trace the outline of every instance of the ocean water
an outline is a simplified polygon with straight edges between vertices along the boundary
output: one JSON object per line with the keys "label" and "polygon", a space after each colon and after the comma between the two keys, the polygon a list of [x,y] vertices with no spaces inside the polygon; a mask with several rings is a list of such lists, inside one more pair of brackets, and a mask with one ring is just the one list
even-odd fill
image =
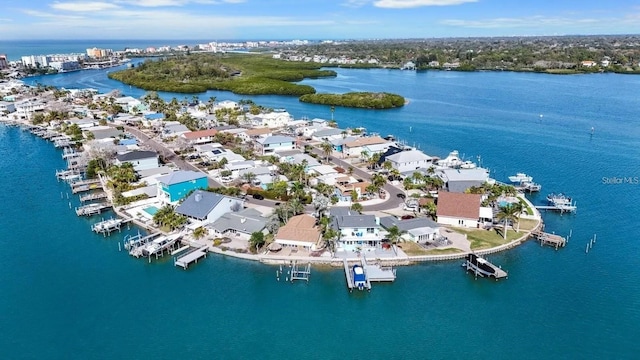
{"label": "ocean water", "polygon": [[[6,335],[0,338],[0,347],[7,358],[249,358],[459,358],[470,355],[500,359],[635,358],[640,347],[635,337],[640,326],[640,273],[637,269],[640,237],[636,219],[640,211],[640,184],[607,184],[603,177],[640,178],[640,125],[636,115],[640,109],[640,77],[609,74],[566,76],[496,72],[461,73],[339,69],[337,78],[304,81],[324,93],[363,90],[395,92],[405,96],[411,103],[400,109],[380,111],[337,108],[334,115],[341,126],[364,126],[371,132],[394,135],[431,155],[444,156],[454,148],[471,160],[480,159],[499,181],[517,172],[526,172],[544,187],[532,201],[540,203],[548,192],[565,192],[577,200],[578,212],[572,215],[544,214],[548,231],[573,235],[566,248],[556,251],[531,242],[488,258],[510,272],[507,281],[476,280],[461,269],[459,261],[424,264],[400,268],[394,284],[375,285],[370,293],[347,293],[341,270],[313,268],[310,283],[276,282],[274,267],[213,255],[184,272],[168,261],[146,264],[116,250],[122,233],[106,238],[91,233],[87,219],[78,219],[69,208],[64,185],[55,181],[54,170],[63,166],[59,151],[48,143],[18,129],[0,127],[1,202],[0,251],[0,326]],[[93,87],[105,92],[117,88],[127,95],[140,96],[145,92],[107,79],[105,70],[97,70],[33,78],[28,81],[65,87]],[[251,98],[261,105],[287,109],[296,117],[331,117],[328,107],[301,103],[294,97],[258,96]],[[197,96],[236,100],[242,97],[228,93],[211,91]],[[585,255],[585,244],[597,233],[597,244]],[[182,94],[161,94],[168,99]]]}

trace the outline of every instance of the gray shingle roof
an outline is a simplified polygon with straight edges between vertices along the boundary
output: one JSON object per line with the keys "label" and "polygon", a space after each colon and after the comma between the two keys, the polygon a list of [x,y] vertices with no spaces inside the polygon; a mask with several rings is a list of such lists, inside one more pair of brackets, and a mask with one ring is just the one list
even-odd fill
{"label": "gray shingle roof", "polygon": [[266,225],[267,219],[261,216],[261,213],[254,209],[248,208],[235,213],[227,213],[208,226],[222,233],[228,230],[234,230],[241,233],[250,234],[254,232],[262,231]]}
{"label": "gray shingle roof", "polygon": [[171,185],[189,181],[196,180],[207,176],[200,172],[184,170],[179,170],[167,175],[158,178],[157,181],[166,185]]}
{"label": "gray shingle roof", "polygon": [[329,210],[332,217],[332,222],[331,226],[335,229],[350,228],[374,228],[379,226],[376,222],[376,217],[373,215],[362,215],[345,207],[334,207]]}
{"label": "gray shingle roof", "polygon": [[155,158],[157,157],[157,153],[153,151],[132,151],[130,152],[118,155],[116,157],[120,162],[137,160],[151,158]]}
{"label": "gray shingle roof", "polygon": [[215,193],[200,190],[196,190],[183,201],[176,209],[176,213],[202,220],[206,218],[209,213],[225,198],[225,196]]}
{"label": "gray shingle roof", "polygon": [[417,218],[405,220],[398,220],[396,217],[390,216],[380,218],[380,223],[383,228],[388,229],[396,225],[401,231],[408,231],[413,229],[429,227],[434,229],[438,227],[437,223],[429,219],[425,218]]}
{"label": "gray shingle roof", "polygon": [[296,139],[286,136],[277,135],[273,136],[269,136],[264,138],[260,138],[256,140],[259,143],[263,145],[269,144],[288,143],[294,143]]}

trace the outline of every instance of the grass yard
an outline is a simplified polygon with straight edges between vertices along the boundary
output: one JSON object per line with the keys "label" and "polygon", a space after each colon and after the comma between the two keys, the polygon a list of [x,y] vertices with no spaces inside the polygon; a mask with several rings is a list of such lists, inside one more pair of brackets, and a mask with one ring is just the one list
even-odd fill
{"label": "grass yard", "polygon": [[510,228],[508,228],[507,235],[507,239],[505,240],[502,235],[502,228],[498,229],[487,230],[481,229],[455,229],[456,232],[466,234],[472,250],[480,250],[500,246],[518,238],[524,235],[524,231],[517,233]]}

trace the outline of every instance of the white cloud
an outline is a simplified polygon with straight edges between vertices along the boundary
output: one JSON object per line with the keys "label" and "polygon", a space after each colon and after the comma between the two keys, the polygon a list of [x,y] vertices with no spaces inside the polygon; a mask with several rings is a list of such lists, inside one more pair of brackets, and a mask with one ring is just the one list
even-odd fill
{"label": "white cloud", "polygon": [[103,2],[55,2],[49,6],[54,9],[59,10],[77,12],[89,12],[109,10],[119,8],[115,4]]}
{"label": "white cloud", "polygon": [[75,20],[82,19],[85,17],[73,15],[65,15],[49,13],[36,10],[27,9],[23,9],[22,12],[28,15],[36,17],[47,18],[62,20]]}
{"label": "white cloud", "polygon": [[135,6],[144,7],[178,7],[186,5],[190,3],[203,4],[208,4],[215,5],[225,3],[236,4],[243,3],[247,0],[116,0],[117,3],[121,3]]}
{"label": "white cloud", "polygon": [[473,3],[479,0],[377,0],[373,3],[375,7],[386,8],[411,8],[429,6],[446,6],[459,5],[467,3]]}
{"label": "white cloud", "polygon": [[372,0],[346,0],[345,2],[341,4],[343,6],[355,8],[361,7],[369,3]]}

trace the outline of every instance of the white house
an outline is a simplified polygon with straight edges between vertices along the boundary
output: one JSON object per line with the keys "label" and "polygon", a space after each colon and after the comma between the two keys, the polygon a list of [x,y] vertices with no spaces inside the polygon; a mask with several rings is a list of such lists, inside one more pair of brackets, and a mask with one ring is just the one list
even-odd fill
{"label": "white house", "polygon": [[141,110],[142,110],[142,103],[141,101],[130,96],[125,96],[123,97],[115,98],[114,103],[119,105],[127,112],[135,112]]}
{"label": "white house", "polygon": [[252,208],[247,208],[236,212],[229,212],[223,215],[213,222],[207,225],[206,227],[213,230],[213,235],[217,237],[223,237],[223,236],[243,239],[248,240],[253,232],[261,232],[266,235],[268,231],[266,228],[267,218],[264,218],[260,212]]}
{"label": "white house", "polygon": [[346,130],[337,128],[327,127],[329,128],[320,129],[314,132],[311,136],[313,140],[318,141],[329,141],[337,139],[346,138]]}
{"label": "white house", "polygon": [[195,190],[192,194],[185,198],[183,202],[175,209],[176,213],[183,215],[187,217],[201,222],[204,224],[212,223],[220,218],[226,213],[239,211],[243,209],[243,199],[229,197],[215,193],[202,190]]}
{"label": "white house", "polygon": [[273,136],[269,136],[263,137],[256,139],[255,143],[255,147],[258,152],[262,155],[268,155],[276,152],[290,150],[296,149],[295,148],[296,139],[287,136],[275,135]]}
{"label": "white house", "polygon": [[480,216],[489,216],[492,212],[488,212],[481,207],[482,195],[478,194],[454,193],[441,191],[438,193],[437,212],[437,222],[441,224],[462,227],[477,228],[483,223],[493,219],[486,219]]}
{"label": "white house", "polygon": [[340,232],[339,239],[337,245],[338,251],[364,251],[373,250],[380,247],[382,238],[378,221],[374,215],[362,215],[356,212],[352,212],[346,208],[341,208],[335,207],[330,210],[332,217],[332,228]]}
{"label": "white house", "polygon": [[387,156],[386,160],[390,162],[393,168],[397,170],[401,173],[422,168],[429,168],[432,164],[433,158],[425,154],[419,150],[409,150],[407,151],[402,151],[392,155]]}
{"label": "white house", "polygon": [[274,241],[284,247],[291,247],[311,251],[315,250],[321,246],[322,234],[320,230],[316,225],[316,220],[313,216],[306,214],[293,216],[284,226],[280,227],[278,231],[274,237]]}
{"label": "white house", "polygon": [[12,113],[16,111],[16,107],[15,107],[14,103],[10,102],[0,101],[0,113],[8,113],[6,114]]}
{"label": "white house", "polygon": [[188,141],[191,145],[204,144],[211,143],[215,141],[215,136],[219,131],[215,129],[206,129],[208,130],[193,131],[187,132],[179,135]]}
{"label": "white house", "polygon": [[347,156],[361,156],[363,151],[367,151],[370,156],[376,153],[383,153],[393,144],[388,141],[378,136],[374,136],[370,137],[361,137],[351,142],[344,143],[342,146],[342,152]]}
{"label": "white house", "polygon": [[237,171],[238,178],[242,179],[248,175],[245,175],[250,173],[254,175],[254,180],[252,181],[253,185],[267,185],[272,183],[274,178],[273,171],[270,167],[260,166],[259,167],[249,168]]}
{"label": "white house", "polygon": [[157,168],[159,167],[158,156],[157,152],[149,151],[133,151],[118,155],[117,155],[114,163],[117,165],[121,165],[125,163],[131,163],[135,171],[147,170]]}
{"label": "white house", "polygon": [[435,241],[439,233],[439,228],[438,224],[429,219],[423,217],[405,220],[400,220],[394,216],[380,217],[380,224],[384,229],[388,230],[396,225],[403,234],[402,238],[412,241],[423,244]]}
{"label": "white house", "polygon": [[257,115],[247,115],[247,119],[251,121],[254,126],[258,126],[272,128],[279,128],[283,127],[288,126],[291,121],[293,121],[293,117],[286,111],[274,111],[270,113],[261,114]]}

